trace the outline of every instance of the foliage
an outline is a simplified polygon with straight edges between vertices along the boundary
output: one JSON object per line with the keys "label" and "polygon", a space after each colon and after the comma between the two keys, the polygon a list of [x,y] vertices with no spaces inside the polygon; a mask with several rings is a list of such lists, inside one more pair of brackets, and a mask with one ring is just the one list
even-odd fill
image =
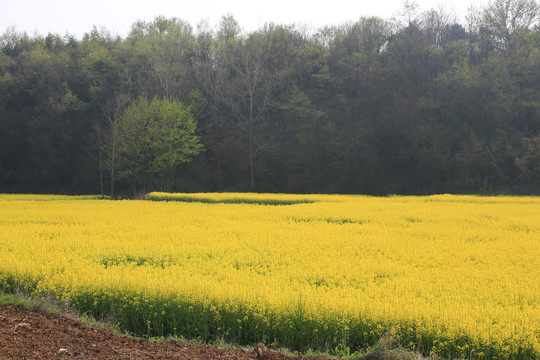
{"label": "foliage", "polygon": [[[540,354],[538,330],[540,326],[538,282],[539,274],[540,199],[533,197],[487,197],[442,195],[423,197],[383,197],[327,195],[290,196],[291,200],[307,199],[315,202],[275,206],[245,203],[225,204],[217,200],[237,196],[224,194],[191,194],[192,198],[213,199],[217,202],[104,201],[95,199],[53,198],[49,199],[0,195],[0,288],[4,291],[19,291],[36,296],[48,294],[98,318],[113,316],[124,330],[149,336],[176,335],[209,340],[218,338],[237,343],[275,342],[294,350],[318,349],[346,354],[369,349],[389,330],[400,335],[403,346],[444,358],[499,359],[536,359]],[[288,195],[245,194],[245,199],[286,200]]]}
{"label": "foliage", "polygon": [[126,108],[120,117],[118,125],[117,146],[118,177],[125,180],[134,186],[139,184],[151,186],[153,180],[173,174],[178,165],[189,161],[203,149],[199,142],[199,137],[195,135],[196,123],[190,108],[178,102],[155,98],[149,102],[146,98],[141,96]]}
{"label": "foliage", "polygon": [[[54,34],[28,36],[10,27],[0,37],[0,188],[4,192],[99,193],[110,182],[110,195],[125,194],[135,184],[149,191],[244,191],[248,189],[262,192],[399,194],[466,193],[540,193],[540,182],[535,165],[540,124],[540,7],[537,0],[492,0],[482,8],[470,10],[464,25],[458,22],[455,15],[440,8],[422,11],[415,4],[406,3],[401,16],[391,20],[364,16],[351,23],[320,28],[311,33],[301,27],[269,24],[249,33],[242,32],[240,24],[231,16],[225,16],[215,30],[204,22],[195,28],[179,18],[158,17],[151,21],[137,21],[126,38],[115,36],[105,29],[92,28],[82,39]],[[131,144],[132,158],[123,153],[123,168],[116,178],[116,141],[103,135],[116,132],[117,120],[130,99],[136,99],[143,93],[150,104],[155,100],[186,104],[197,123],[196,135],[206,150],[189,163],[163,149],[146,154],[157,135],[164,138],[164,144],[172,140],[156,129],[144,132],[145,149]],[[105,143],[110,147],[108,160],[102,150]]]}

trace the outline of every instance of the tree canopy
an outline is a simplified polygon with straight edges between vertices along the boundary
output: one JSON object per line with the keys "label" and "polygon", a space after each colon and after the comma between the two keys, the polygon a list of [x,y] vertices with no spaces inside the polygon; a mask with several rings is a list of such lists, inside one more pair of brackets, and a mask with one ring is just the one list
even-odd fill
{"label": "tree canopy", "polygon": [[[196,121],[189,107],[177,101],[170,101],[165,98],[160,100],[156,96],[149,102],[144,96],[140,96],[126,108],[120,116],[116,133],[116,159],[118,179],[123,180],[131,185],[136,192],[136,186],[141,186],[145,189],[152,188],[154,182],[174,177],[176,168],[180,164],[188,162],[201,151],[202,147],[199,141],[199,137],[195,135],[196,127]],[[105,145],[106,149],[111,147]]]}
{"label": "tree canopy", "polygon": [[540,7],[537,0],[492,0],[482,9],[471,9],[463,25],[451,13],[439,8],[423,11],[409,3],[396,20],[361,16],[355,22],[308,31],[300,26],[268,24],[253,32],[244,32],[233,16],[225,16],[215,29],[203,22],[194,28],[182,19],[159,17],[149,22],[136,22],[127,38],[117,37],[105,29],[92,28],[82,39],[55,34],[29,36],[10,27],[0,37],[0,192],[96,193],[105,188],[103,184],[116,182],[115,189],[126,194],[136,188],[178,191],[243,191],[387,194],[471,193],[540,193]]}

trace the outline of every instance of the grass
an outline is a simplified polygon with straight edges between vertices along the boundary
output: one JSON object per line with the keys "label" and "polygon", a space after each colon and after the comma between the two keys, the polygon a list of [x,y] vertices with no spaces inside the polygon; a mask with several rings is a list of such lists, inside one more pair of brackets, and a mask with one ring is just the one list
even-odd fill
{"label": "grass", "polygon": [[36,312],[49,314],[55,316],[61,316],[80,320],[83,325],[107,331],[119,335],[129,335],[122,332],[113,319],[104,319],[98,320],[86,314],[81,314],[67,303],[63,303],[51,297],[31,297],[18,293],[13,294],[7,293],[0,293],[0,305],[9,306]]}
{"label": "grass", "polygon": [[[9,306],[36,312],[44,313],[56,316],[62,316],[80,320],[83,325],[107,331],[120,336],[133,336],[120,330],[119,326],[115,323],[113,318],[101,319],[96,319],[85,314],[80,314],[67,303],[63,303],[51,297],[41,297],[37,298],[18,293],[0,293],[0,306]],[[386,333],[375,346],[365,351],[361,350],[351,352],[350,348],[337,348],[325,353],[317,351],[309,350],[300,355],[306,358],[318,356],[334,357],[339,359],[352,360],[431,360],[423,357],[418,353],[405,348],[401,345],[399,336]],[[176,336],[172,337],[151,337],[146,340],[158,343],[179,343],[193,345],[209,345],[222,348],[243,349],[240,345],[228,343],[222,339],[206,342],[201,339],[189,339],[182,337]],[[268,347],[273,350],[289,356],[297,356],[301,354],[280,347],[276,342]],[[252,352],[253,347],[247,347]]]}

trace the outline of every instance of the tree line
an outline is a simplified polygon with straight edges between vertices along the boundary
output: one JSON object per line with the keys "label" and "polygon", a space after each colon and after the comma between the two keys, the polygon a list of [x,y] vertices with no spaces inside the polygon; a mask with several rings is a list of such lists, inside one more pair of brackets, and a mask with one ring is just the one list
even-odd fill
{"label": "tree line", "polygon": [[176,191],[248,191],[314,193],[410,194],[451,193],[540,193],[540,4],[534,0],[493,0],[483,8],[470,10],[463,25],[446,9],[422,10],[407,1],[398,18],[360,17],[358,21],[309,31],[299,26],[268,24],[253,32],[244,32],[233,16],[224,16],[215,28],[203,21],[195,27],[178,18],[157,17],[152,21],[134,23],[128,36],[121,37],[95,27],[80,39],[68,34],[29,35],[9,27],[0,38],[0,192],[87,193],[123,194],[153,190]]}

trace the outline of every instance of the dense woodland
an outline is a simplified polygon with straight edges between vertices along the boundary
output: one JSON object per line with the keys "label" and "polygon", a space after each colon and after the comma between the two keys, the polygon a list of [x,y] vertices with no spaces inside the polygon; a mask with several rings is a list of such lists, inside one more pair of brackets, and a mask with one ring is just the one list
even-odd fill
{"label": "dense woodland", "polygon": [[[424,10],[408,2],[396,18],[361,17],[355,22],[312,30],[301,26],[268,24],[256,31],[246,33],[232,16],[226,16],[214,27],[204,22],[194,27],[178,18],[157,17],[152,22],[136,22],[125,39],[95,27],[80,39],[68,34],[29,35],[9,27],[0,38],[0,192],[86,193],[129,194],[153,190],[176,191],[248,191],[314,193],[408,194],[453,193],[540,193],[540,5],[533,0],[493,0],[483,9],[472,9],[462,24],[446,9]],[[131,173],[124,157],[131,152],[131,161],[144,162],[149,151],[180,146],[168,138],[167,125],[156,120],[152,126],[131,131],[124,120],[140,106],[155,106],[153,114],[179,114],[188,121],[192,134],[191,153],[184,157],[180,153],[161,161],[162,166],[142,167]],[[125,138],[122,156],[120,138]]]}

